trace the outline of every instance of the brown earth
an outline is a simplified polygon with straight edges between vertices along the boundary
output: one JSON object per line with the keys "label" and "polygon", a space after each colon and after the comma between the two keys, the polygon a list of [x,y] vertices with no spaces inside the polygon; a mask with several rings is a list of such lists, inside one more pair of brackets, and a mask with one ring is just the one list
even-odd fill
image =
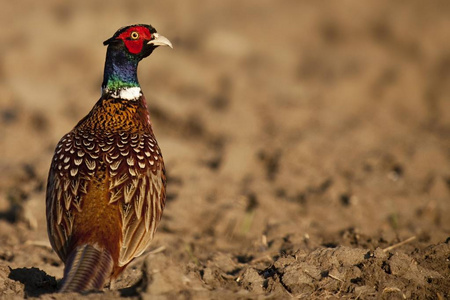
{"label": "brown earth", "polygon": [[140,66],[140,81],[148,100],[156,134],[165,158],[168,175],[168,200],[163,220],[148,255],[137,260],[124,273],[113,290],[90,294],[88,298],[217,299],[231,298],[386,299],[449,299],[450,291],[450,7],[446,1],[282,1],[140,1],[51,1],[5,1],[0,12],[0,256],[0,298],[40,297],[46,299],[76,299],[77,294],[55,294],[58,280],[62,277],[63,266],[49,245],[46,232],[44,205],[46,178],[53,150],[60,137],[74,126],[98,100],[105,52],[102,42],[123,25],[149,22],[174,43],[174,50],[160,48]]}

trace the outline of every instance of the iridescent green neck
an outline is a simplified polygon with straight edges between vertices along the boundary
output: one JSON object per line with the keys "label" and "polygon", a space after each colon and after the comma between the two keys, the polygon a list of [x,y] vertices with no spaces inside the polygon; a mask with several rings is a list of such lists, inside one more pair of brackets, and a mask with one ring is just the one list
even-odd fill
{"label": "iridescent green neck", "polygon": [[140,60],[116,48],[108,47],[103,79],[102,88],[110,91],[133,87],[139,87],[139,83],[137,77],[137,67]]}
{"label": "iridescent green neck", "polygon": [[102,87],[107,89],[111,91],[112,90],[118,90],[126,88],[135,87],[139,87],[139,84],[136,79],[136,82],[125,81],[121,78],[116,76],[110,76],[107,80],[106,85],[104,84],[103,83]]}

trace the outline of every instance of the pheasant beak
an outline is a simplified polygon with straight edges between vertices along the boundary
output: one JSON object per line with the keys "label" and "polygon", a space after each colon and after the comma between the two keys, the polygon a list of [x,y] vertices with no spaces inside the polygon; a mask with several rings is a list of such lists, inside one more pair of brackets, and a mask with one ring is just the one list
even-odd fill
{"label": "pheasant beak", "polygon": [[157,34],[159,33],[153,33],[154,39],[150,40],[147,44],[152,44],[156,46],[168,46],[173,49],[172,43],[165,37],[161,35]]}

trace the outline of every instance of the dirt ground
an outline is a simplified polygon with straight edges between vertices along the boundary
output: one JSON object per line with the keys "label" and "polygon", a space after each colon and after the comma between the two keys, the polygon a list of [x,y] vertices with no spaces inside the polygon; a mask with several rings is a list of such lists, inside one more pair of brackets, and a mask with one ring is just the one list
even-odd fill
{"label": "dirt ground", "polygon": [[447,1],[281,1],[102,1],[4,1],[0,17],[0,298],[76,299],[78,294],[55,294],[64,267],[49,245],[46,230],[44,204],[46,180],[53,150],[60,137],[67,132],[85,115],[99,98],[105,52],[102,43],[120,27],[135,23],[150,23],[173,42],[175,50],[159,49],[140,65],[139,75],[168,172],[168,200],[161,225],[147,255],[138,259],[122,274],[114,289],[92,294],[88,298],[111,299],[123,297],[151,299],[291,299],[450,299],[450,7]]}

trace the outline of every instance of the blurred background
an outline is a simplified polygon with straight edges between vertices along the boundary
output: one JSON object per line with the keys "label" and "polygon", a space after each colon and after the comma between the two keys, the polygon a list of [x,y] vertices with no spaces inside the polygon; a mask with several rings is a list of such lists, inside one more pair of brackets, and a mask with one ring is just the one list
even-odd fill
{"label": "blurred background", "polygon": [[[188,274],[194,289],[254,290],[235,283],[241,269],[234,273],[221,266],[212,273],[209,262],[228,264],[258,264],[257,257],[270,257],[259,270],[269,267],[276,257],[302,249],[307,252],[329,245],[376,249],[416,236],[411,251],[444,242],[450,232],[450,8],[446,1],[371,2],[349,1],[330,2],[282,1],[53,1],[3,1],[0,16],[0,265],[39,268],[33,276],[61,278],[63,266],[49,247],[46,232],[44,205],[46,178],[55,145],[92,107],[99,98],[106,48],[101,44],[122,26],[138,23],[150,24],[172,41],[175,49],[159,49],[139,65],[139,79],[147,99],[154,129],[165,159],[169,179],[166,211],[152,247],[163,252],[148,263],[167,272],[155,276],[144,292],[156,294],[185,290],[185,281],[175,281],[173,274]],[[16,279],[17,287],[0,289],[21,295],[40,295],[39,289],[56,289],[40,286],[26,289]],[[129,270],[122,282],[123,286],[135,282],[143,271],[137,267]],[[9,270],[0,268],[0,275],[11,278]]]}

